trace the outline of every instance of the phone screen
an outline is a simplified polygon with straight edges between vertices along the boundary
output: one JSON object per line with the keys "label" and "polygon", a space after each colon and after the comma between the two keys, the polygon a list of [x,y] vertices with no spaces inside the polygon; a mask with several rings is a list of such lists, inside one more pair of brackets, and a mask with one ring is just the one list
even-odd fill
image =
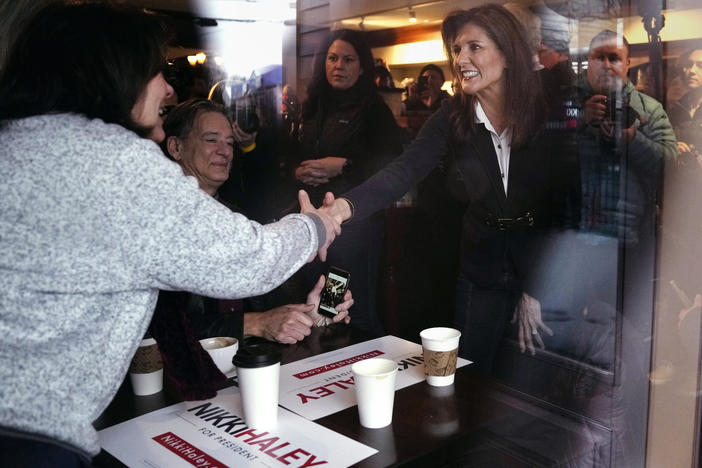
{"label": "phone screen", "polygon": [[343,301],[343,298],[348,288],[350,276],[347,272],[335,268],[329,270],[321,296],[319,307],[319,313],[328,316],[333,317],[338,313],[334,307]]}

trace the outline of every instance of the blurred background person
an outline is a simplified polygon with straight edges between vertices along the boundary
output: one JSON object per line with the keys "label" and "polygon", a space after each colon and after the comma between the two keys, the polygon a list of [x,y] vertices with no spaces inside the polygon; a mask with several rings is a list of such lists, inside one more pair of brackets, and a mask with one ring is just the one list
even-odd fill
{"label": "blurred background person", "polygon": [[522,25],[526,33],[527,45],[532,54],[533,68],[536,71],[543,69],[544,65],[539,60],[539,48],[542,40],[541,31],[542,22],[540,17],[531,11],[531,9],[523,5],[517,3],[508,2],[502,6],[512,13]]}
{"label": "blurred background person", "polygon": [[417,79],[415,83],[408,87],[408,97],[405,103],[405,111],[436,111],[444,100],[450,97],[447,92],[441,89],[445,81],[444,71],[438,66],[433,64],[426,64],[420,71]]}
{"label": "blurred background person", "polygon": [[374,81],[377,88],[381,90],[391,90],[395,89],[394,79],[392,75],[386,66],[382,65],[376,65],[374,71]]}
{"label": "blurred background person", "polygon": [[[294,166],[293,174],[300,187],[310,192],[312,203],[321,204],[325,192],[341,193],[359,184],[382,167],[400,152],[406,135],[398,126],[390,110],[378,93],[373,79],[375,66],[371,52],[361,32],[349,30],[332,31],[315,58],[313,77],[307,91],[308,97],[302,107],[302,125],[296,153],[291,156]],[[352,226],[345,227],[339,244],[331,251],[326,263],[314,261],[299,272],[302,292],[309,290],[321,274],[325,274],[330,264],[350,272],[355,302],[353,321],[355,327],[384,335],[383,327],[376,312],[377,273],[383,233],[383,217],[380,213]]]}
{"label": "blurred background person", "polygon": [[670,104],[668,114],[673,125],[678,142],[677,143],[679,153],[683,156],[682,162],[688,162],[690,157],[694,158],[694,164],[702,164],[700,152],[702,148],[702,112],[699,107],[702,102],[702,46],[687,50],[678,58],[678,64],[681,71],[685,92],[680,99]]}
{"label": "blurred background person", "polygon": [[539,46],[538,53],[539,61],[544,67],[540,72],[541,79],[545,97],[549,107],[549,116],[552,118],[558,118],[565,121],[568,117],[565,113],[566,104],[563,100],[572,93],[572,88],[575,84],[576,79],[576,75],[572,67],[568,44],[566,41],[544,37]]}
{"label": "blurred background person", "polygon": [[288,138],[297,139],[297,130],[300,114],[300,105],[295,91],[291,85],[287,84],[283,86],[282,93],[281,116]]}

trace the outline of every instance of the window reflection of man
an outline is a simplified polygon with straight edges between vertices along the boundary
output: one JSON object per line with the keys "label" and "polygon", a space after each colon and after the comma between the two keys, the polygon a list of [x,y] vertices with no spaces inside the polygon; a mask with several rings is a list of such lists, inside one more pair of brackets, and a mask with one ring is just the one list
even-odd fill
{"label": "window reflection of man", "polygon": [[[579,91],[584,100],[578,147],[581,161],[581,175],[583,179],[583,221],[595,230],[616,237],[621,235],[624,228],[625,242],[636,242],[638,227],[635,218],[641,216],[647,198],[656,197],[663,160],[676,158],[676,144],[672,126],[661,104],[651,97],[635,89],[627,77],[630,64],[630,48],[627,39],[613,31],[605,30],[596,35],[591,42],[588,57],[588,68],[584,78],[579,83]],[[622,199],[619,188],[626,177],[627,196]],[[619,170],[626,166],[626,171]]]}
{"label": "window reflection of man", "polygon": [[[587,80],[595,94],[586,101],[585,108],[585,123],[590,124],[599,124],[603,135],[608,139],[613,139],[613,122],[607,118],[607,112],[608,96],[621,91],[624,84],[627,80],[627,74],[630,66],[629,45],[624,37],[605,34],[593,41],[588,57]],[[635,130],[633,126],[622,129],[621,135],[626,141],[630,141],[634,135]]]}
{"label": "window reflection of man", "polygon": [[[551,254],[543,269],[543,283],[548,292],[542,302],[544,310],[559,311],[566,310],[574,322],[583,322],[582,331],[577,340],[561,343],[567,352],[601,368],[613,369],[615,355],[615,323],[619,304],[626,303],[633,311],[629,316],[642,330],[646,328],[645,310],[651,310],[653,275],[653,261],[656,206],[659,195],[662,164],[665,159],[674,159],[676,152],[676,142],[670,122],[661,104],[651,97],[637,91],[627,77],[630,61],[629,47],[624,37],[613,31],[603,31],[592,39],[589,51],[587,71],[577,78],[577,94],[567,100],[580,109],[577,128],[566,137],[573,159],[577,176],[568,181],[574,199],[572,216],[568,218],[576,229],[564,233],[548,244]],[[628,273],[626,291],[621,288],[622,272],[625,266]],[[619,114],[611,112],[611,100],[617,100]],[[630,290],[637,290],[636,297],[622,296]]]}

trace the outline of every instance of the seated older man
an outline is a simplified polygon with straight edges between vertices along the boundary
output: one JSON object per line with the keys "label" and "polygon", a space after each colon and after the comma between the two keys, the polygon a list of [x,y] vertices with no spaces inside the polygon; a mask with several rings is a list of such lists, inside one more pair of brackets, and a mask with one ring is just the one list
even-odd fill
{"label": "seated older man", "polygon": [[[319,315],[317,309],[325,277],[320,277],[317,283],[309,293],[305,303],[282,305],[263,312],[244,312],[246,306],[251,302],[225,301],[184,293],[161,292],[158,307],[185,307],[192,328],[198,338],[213,336],[231,336],[238,337],[255,336],[284,343],[294,343],[309,335],[312,326],[321,326],[340,321],[349,322],[348,309],[354,303],[349,290],[343,302],[335,308],[340,312],[332,319]],[[223,106],[212,101],[197,99],[184,102],[173,108],[164,122],[165,139],[162,146],[165,154],[181,166],[185,174],[195,177],[201,189],[218,200],[218,188],[228,179],[233,157],[234,136],[231,123]],[[267,302],[258,298],[258,303]],[[229,206],[232,210],[237,211],[235,207]]]}

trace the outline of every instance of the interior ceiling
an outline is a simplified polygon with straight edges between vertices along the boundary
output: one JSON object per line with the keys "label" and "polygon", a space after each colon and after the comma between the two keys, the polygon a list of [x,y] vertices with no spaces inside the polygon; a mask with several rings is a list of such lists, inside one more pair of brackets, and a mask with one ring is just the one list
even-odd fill
{"label": "interior ceiling", "polygon": [[199,50],[207,50],[207,45],[215,43],[214,39],[222,30],[222,24],[241,22],[282,22],[294,18],[296,0],[135,0],[139,5],[164,15],[175,37],[174,41],[175,47],[183,50],[181,55]]}
{"label": "interior ceiling", "polygon": [[[279,12],[286,10],[294,12],[297,0],[137,0],[143,6],[166,14],[175,33],[177,46],[187,49],[205,49],[209,38],[217,34],[219,28],[211,22],[202,22],[201,18],[214,20],[218,23],[225,21],[287,21]],[[410,7],[386,9],[382,0],[369,3],[368,14],[346,17],[332,18],[327,24],[321,25],[333,28],[347,28],[374,31],[390,29],[420,27],[426,28],[439,27],[442,20],[449,11],[460,8],[468,8],[485,2],[481,0],[429,0],[425,2],[408,1],[418,21],[413,23],[409,21]],[[566,5],[562,11],[572,11],[574,4],[581,4],[583,16],[589,4],[591,13],[595,15],[606,7],[618,9],[619,14],[623,16],[633,16],[637,14],[637,4],[658,4],[666,0],[541,0],[536,3],[546,3],[557,9],[559,4]],[[681,9],[697,6],[698,0],[667,0],[667,7]],[[525,5],[534,4],[534,0],[512,0]]]}

